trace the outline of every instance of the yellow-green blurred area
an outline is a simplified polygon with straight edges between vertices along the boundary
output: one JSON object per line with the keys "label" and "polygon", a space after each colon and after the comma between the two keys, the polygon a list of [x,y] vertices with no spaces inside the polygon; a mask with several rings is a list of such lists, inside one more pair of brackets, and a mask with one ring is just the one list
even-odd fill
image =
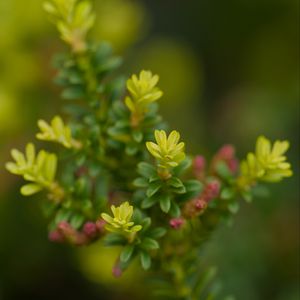
{"label": "yellow-green blurred area", "polygon": [[[236,145],[240,159],[253,147],[257,136],[263,134],[272,139],[289,139],[292,145],[288,155],[292,162],[295,175],[275,186],[270,186],[270,195],[259,197],[250,205],[244,203],[232,227],[222,226],[207,245],[203,258],[206,263],[218,266],[218,279],[222,282],[221,299],[231,295],[243,300],[265,299],[280,300],[299,300],[299,58],[299,2],[295,0],[189,0],[140,1],[128,0],[96,0],[95,4],[97,20],[91,36],[99,40],[108,40],[113,44],[115,52],[125,57],[125,63],[122,72],[128,75],[141,69],[150,69],[161,76],[159,85],[164,92],[161,102],[161,111],[172,128],[179,130],[187,144],[187,151],[196,154],[204,154],[210,157],[224,142]],[[13,147],[22,149],[26,141],[33,141],[38,117],[48,119],[60,110],[62,101],[59,96],[60,91],[52,82],[55,71],[51,66],[51,56],[65,47],[42,9],[42,0],[0,0],[0,165],[0,289],[0,299],[139,299],[144,298],[141,269],[133,267],[122,279],[114,279],[110,274],[118,250],[108,250],[97,244],[89,248],[78,249],[52,244],[47,239],[47,223],[42,216],[39,205],[40,197],[24,198],[19,193],[21,181],[4,171],[4,164],[9,158],[9,150]]]}

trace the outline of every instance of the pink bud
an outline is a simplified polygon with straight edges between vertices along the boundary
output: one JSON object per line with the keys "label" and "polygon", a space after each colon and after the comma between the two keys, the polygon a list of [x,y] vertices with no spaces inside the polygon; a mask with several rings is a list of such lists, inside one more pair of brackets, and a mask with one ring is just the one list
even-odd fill
{"label": "pink bud", "polygon": [[48,238],[51,242],[62,243],[63,243],[65,239],[64,238],[63,234],[58,230],[54,230],[50,232],[49,231]]}
{"label": "pink bud", "polygon": [[194,159],[193,164],[195,169],[202,171],[205,167],[206,163],[206,161],[204,157],[200,155],[197,155]]}
{"label": "pink bud", "polygon": [[217,155],[218,155],[220,159],[227,160],[228,160],[234,157],[235,153],[235,149],[234,146],[228,144],[226,145],[225,145],[219,150]]}
{"label": "pink bud", "polygon": [[91,238],[92,238],[96,237],[97,233],[97,227],[95,223],[91,222],[86,222],[83,227],[83,230],[84,234]]}
{"label": "pink bud", "polygon": [[212,181],[207,184],[203,193],[202,196],[206,202],[208,202],[213,199],[217,197],[219,195],[220,187],[220,182],[216,180],[215,180],[213,181]]}
{"label": "pink bud", "polygon": [[76,232],[75,240],[73,242],[74,245],[80,246],[88,244],[90,241],[85,234],[84,234],[80,232]]}
{"label": "pink bud", "polygon": [[63,221],[58,224],[58,229],[59,231],[69,242],[74,243],[76,239],[76,230],[72,228],[70,224],[68,222],[64,221]]}
{"label": "pink bud", "polygon": [[68,235],[69,234],[73,233],[74,230],[69,223],[65,221],[61,221],[58,225],[58,229],[62,232]]}
{"label": "pink bud", "polygon": [[225,145],[222,147],[220,149],[214,157],[212,161],[211,167],[211,171],[214,173],[216,173],[216,169],[215,171],[216,166],[219,161],[224,161],[227,165],[229,169],[232,173],[235,173],[237,171],[238,167],[238,161],[235,156],[235,148],[231,145],[227,144],[229,145]]}
{"label": "pink bud", "polygon": [[121,277],[122,273],[123,273],[121,268],[120,265],[119,261],[118,259],[114,266],[112,270],[112,275],[117,278]]}
{"label": "pink bud", "polygon": [[204,157],[200,155],[198,155],[194,158],[193,163],[194,173],[196,177],[200,178],[204,177],[205,169],[206,165],[206,161]]}
{"label": "pink bud", "polygon": [[176,229],[176,230],[181,228],[181,226],[185,223],[185,219],[181,218],[181,217],[177,218],[174,218],[169,221],[170,226],[174,229]]}
{"label": "pink bud", "polygon": [[206,209],[207,205],[206,201],[205,200],[200,198],[201,199],[197,199],[194,204],[195,204],[195,208],[198,210],[202,211],[202,210]]}
{"label": "pink bud", "polygon": [[236,173],[238,169],[239,163],[237,159],[234,158],[228,161],[228,166],[230,170],[232,173]]}
{"label": "pink bud", "polygon": [[71,226],[68,222],[64,221],[63,221],[59,223],[58,228],[58,229],[61,233],[71,244],[78,245],[83,245],[89,242],[85,234],[79,232]]}
{"label": "pink bud", "polygon": [[102,234],[105,232],[105,227],[104,229],[106,222],[102,219],[96,221],[96,226],[99,233]]}

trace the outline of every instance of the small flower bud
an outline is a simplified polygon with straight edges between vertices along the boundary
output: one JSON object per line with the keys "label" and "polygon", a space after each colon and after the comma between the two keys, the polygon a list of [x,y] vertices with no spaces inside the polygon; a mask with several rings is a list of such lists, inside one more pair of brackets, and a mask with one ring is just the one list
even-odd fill
{"label": "small flower bud", "polygon": [[227,162],[227,164],[230,170],[233,174],[237,172],[239,164],[238,160],[234,158],[233,158]]}
{"label": "small flower bud", "polygon": [[206,209],[207,205],[207,202],[203,199],[199,198],[201,199],[196,199],[194,203],[195,207],[198,211],[204,211],[202,210]]}
{"label": "small flower bud", "polygon": [[88,239],[84,233],[79,232],[72,227],[68,222],[64,221],[63,221],[59,223],[58,228],[58,229],[62,234],[70,243],[78,246],[83,245],[88,243]]}
{"label": "small flower bud", "polygon": [[58,225],[58,229],[66,236],[69,236],[73,234],[74,232],[74,230],[69,223],[65,221],[61,221]]}
{"label": "small flower bud", "polygon": [[206,210],[207,206],[207,202],[202,198],[196,198],[191,200],[186,203],[183,209],[183,215],[188,218],[191,218],[196,217],[200,215]]}
{"label": "small flower bud", "polygon": [[116,278],[117,278],[121,277],[123,272],[120,266],[120,263],[118,259],[113,267],[112,271],[112,275]]}
{"label": "small flower bud", "polygon": [[185,222],[185,221],[186,220],[181,217],[177,218],[174,218],[169,221],[169,223],[172,228],[177,230],[180,229]]}
{"label": "small flower bud", "polygon": [[220,182],[216,180],[209,182],[206,186],[201,196],[206,202],[208,202],[212,200],[218,196],[220,191]]}
{"label": "small flower bud", "polygon": [[54,230],[50,232],[49,231],[48,238],[51,242],[59,243],[63,243],[65,240],[65,239],[62,233],[58,230]]}
{"label": "small flower bud", "polygon": [[233,174],[237,172],[238,168],[238,161],[236,157],[235,156],[235,150],[234,146],[227,144],[220,148],[220,149],[214,157],[212,161],[211,167],[211,171],[214,173],[216,172],[215,168],[220,161],[224,161],[229,169]]}
{"label": "small flower bud", "polygon": [[95,223],[91,222],[86,222],[83,227],[83,233],[90,238],[95,238],[97,234],[97,227]]}
{"label": "small flower bud", "polygon": [[232,159],[235,155],[235,150],[234,146],[230,145],[231,144],[227,144],[222,147],[221,148],[218,152],[217,155],[220,159],[224,160],[228,160]]}
{"label": "small flower bud", "polygon": [[106,222],[104,220],[100,219],[101,220],[97,220],[95,224],[96,224],[97,231],[101,234],[103,234],[105,232],[105,228]]}
{"label": "small flower bud", "polygon": [[198,155],[194,158],[193,163],[193,168],[195,176],[199,179],[203,179],[205,174],[206,161],[204,157],[200,155]]}

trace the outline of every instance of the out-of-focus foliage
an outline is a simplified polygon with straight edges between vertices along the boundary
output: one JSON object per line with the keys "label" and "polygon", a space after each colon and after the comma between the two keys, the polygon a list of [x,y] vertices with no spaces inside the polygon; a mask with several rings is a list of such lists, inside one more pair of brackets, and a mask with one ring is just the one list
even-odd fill
{"label": "out-of-focus foliage", "polygon": [[125,50],[143,37],[148,28],[148,17],[144,7],[140,1],[124,0],[98,0],[94,2],[97,13],[96,22],[93,35],[97,37],[98,39],[108,41],[112,44],[117,51],[123,51]]}
{"label": "out-of-focus foliage", "polygon": [[80,52],[85,51],[86,47],[86,37],[89,31],[92,27],[95,20],[95,16],[92,12],[92,7],[90,1],[66,0],[56,0],[51,2],[45,2],[43,6],[46,12],[47,11],[57,28],[60,33],[61,37],[65,42],[71,46],[74,52]]}

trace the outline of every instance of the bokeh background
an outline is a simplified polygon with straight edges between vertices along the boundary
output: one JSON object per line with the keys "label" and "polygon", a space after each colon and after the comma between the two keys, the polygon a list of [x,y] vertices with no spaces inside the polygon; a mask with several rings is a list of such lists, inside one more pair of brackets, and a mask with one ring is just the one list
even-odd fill
{"label": "bokeh background", "polygon": [[[270,195],[261,195],[250,205],[244,203],[232,226],[222,226],[207,245],[203,259],[209,264],[218,266],[218,278],[222,287],[220,300],[229,294],[243,300],[265,299],[280,300],[299,300],[299,2],[295,0],[186,0],[143,1],[123,0],[96,0],[97,22],[91,36],[98,39],[111,41],[117,53],[125,56],[125,64],[122,71],[127,75],[144,68],[160,74],[160,85],[164,92],[161,111],[172,128],[178,129],[187,143],[189,152],[211,156],[223,143],[231,143],[237,146],[238,156],[242,157],[253,147],[256,137],[262,133],[271,138],[290,139],[292,146],[288,155],[293,164],[294,177],[270,188]],[[28,199],[20,196],[18,190],[22,181],[4,171],[4,164],[9,158],[9,150],[13,147],[22,149],[25,143],[34,139],[37,118],[48,119],[60,110],[59,90],[52,82],[54,72],[50,63],[52,55],[64,47],[42,9],[42,0],[0,0],[0,299],[140,299],[143,287],[136,284],[139,274],[133,270],[118,281],[111,276],[111,267],[116,254],[111,251],[101,250],[101,245],[79,249],[52,244],[47,239],[46,223],[41,214],[38,197]]]}

